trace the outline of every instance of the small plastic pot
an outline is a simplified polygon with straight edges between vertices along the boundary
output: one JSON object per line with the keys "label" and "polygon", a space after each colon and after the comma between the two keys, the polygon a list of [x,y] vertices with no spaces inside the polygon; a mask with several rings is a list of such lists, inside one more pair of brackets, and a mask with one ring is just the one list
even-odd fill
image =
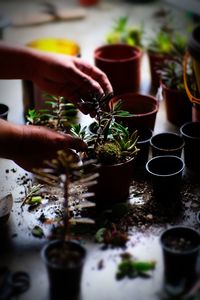
{"label": "small plastic pot", "polygon": [[184,168],[184,163],[182,159],[176,156],[168,155],[164,156],[158,156],[154,157],[148,161],[146,165],[146,169],[151,179],[153,190],[154,195],[156,200],[160,203],[167,204],[173,203],[180,200],[181,196],[180,192],[181,188],[182,177]]}
{"label": "small plastic pot", "polygon": [[181,128],[180,129],[181,134],[185,142],[184,153],[184,158],[186,167],[191,171],[195,172],[196,173],[200,173],[200,122],[188,122],[184,124],[183,124]]}
{"label": "small plastic pot", "polygon": [[178,134],[171,132],[162,132],[164,133],[159,133],[151,137],[150,143],[152,151],[152,156],[173,155],[181,157],[182,151],[183,148],[185,143],[184,142],[183,137]]}
{"label": "small plastic pot", "polygon": [[138,134],[139,138],[136,145],[139,150],[135,158],[134,166],[139,168],[144,169],[147,162],[148,161],[150,144],[150,140],[152,136],[153,132],[150,128],[146,128],[148,129],[144,129],[138,130]]}
{"label": "small plastic pot", "polygon": [[[80,292],[82,272],[85,259],[86,255],[86,249],[76,241],[69,241],[53,240],[44,246],[41,253],[42,254],[42,258],[46,265],[48,273],[50,289],[50,300],[62,300],[66,299],[66,294],[68,299],[76,299]],[[60,253],[62,254],[61,256],[62,258],[65,251],[67,256],[68,256],[64,262],[60,258]]]}
{"label": "small plastic pot", "polygon": [[199,254],[200,244],[200,236],[198,232],[191,227],[183,226],[173,226],[162,233],[160,237],[160,241],[163,253],[164,264],[164,268],[165,288],[170,292],[175,291],[179,291],[179,293],[183,293],[185,291],[189,288],[196,278],[197,274],[197,259]]}
{"label": "small plastic pot", "polygon": [[0,103],[0,118],[5,119],[3,120],[7,120],[9,109],[9,108],[6,104]]}

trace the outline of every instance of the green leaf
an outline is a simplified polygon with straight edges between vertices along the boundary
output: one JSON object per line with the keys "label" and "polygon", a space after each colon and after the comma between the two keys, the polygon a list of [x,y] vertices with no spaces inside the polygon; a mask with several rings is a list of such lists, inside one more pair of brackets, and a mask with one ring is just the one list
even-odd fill
{"label": "green leaf", "polygon": [[39,226],[36,225],[32,230],[32,234],[33,236],[38,238],[42,238],[44,235],[43,229]]}
{"label": "green leaf", "polygon": [[104,234],[106,230],[106,228],[101,228],[96,232],[95,237],[95,241],[98,243],[103,243],[104,241]]}

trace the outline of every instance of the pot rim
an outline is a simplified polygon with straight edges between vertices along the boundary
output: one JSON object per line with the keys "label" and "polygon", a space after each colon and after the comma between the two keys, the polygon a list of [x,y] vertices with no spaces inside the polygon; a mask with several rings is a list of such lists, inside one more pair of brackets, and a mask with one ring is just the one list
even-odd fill
{"label": "pot rim", "polygon": [[[146,164],[146,169],[149,173],[150,174],[154,176],[161,177],[169,177],[174,176],[182,172],[183,172],[184,168],[185,168],[185,164],[182,158],[174,155],[165,155],[161,156],[157,156],[153,157],[149,160],[148,161]],[[165,159],[167,158],[172,158],[178,160],[182,163],[182,167],[177,171],[170,174],[159,174],[152,172],[149,168],[149,164],[153,161],[159,159]]]}
{"label": "pot rim", "polygon": [[[149,98],[150,99],[154,101],[154,103],[152,103],[152,106],[154,106],[154,109],[148,112],[144,113],[136,114],[132,114],[132,116],[121,116],[118,118],[128,118],[130,119],[134,117],[134,118],[138,118],[142,116],[148,116],[157,113],[159,108],[159,103],[155,97],[151,95],[145,95],[147,94],[132,92],[134,93],[129,92],[131,93],[127,93],[121,94],[112,98],[110,101],[115,100],[119,100],[121,99],[123,103],[123,99],[120,98],[130,97],[132,98],[136,97],[140,98],[145,102],[147,102]],[[133,101],[134,103],[134,100]]]}
{"label": "pot rim", "polygon": [[[151,147],[155,148],[157,150],[165,151],[169,152],[169,154],[170,156],[170,152],[174,152],[173,151],[184,149],[183,148],[185,144],[185,143],[182,137],[178,133],[170,132],[161,132],[156,134],[151,137],[150,142]],[[182,144],[178,147],[172,148],[169,149],[156,146],[152,141],[154,138],[161,136],[161,135],[163,136],[172,135],[177,137],[180,138],[180,143],[182,140]]]}
{"label": "pot rim", "polygon": [[[46,265],[52,268],[57,269],[57,268],[62,269],[66,269],[66,266],[59,266],[55,263],[51,263],[53,262],[49,261],[47,251],[48,253],[48,249],[53,248],[54,245],[63,243],[64,242],[62,240],[56,239],[54,240],[48,241],[43,247],[41,251],[41,256]],[[86,250],[78,241],[74,240],[66,240],[68,241],[64,241],[65,243],[69,243],[77,246],[81,251],[80,250],[81,255],[80,259],[77,264],[76,267],[80,267],[83,263],[84,260],[86,256]],[[74,269],[74,267],[67,267],[70,271],[70,269]]]}
{"label": "pot rim", "polygon": [[198,124],[200,129],[200,121],[195,121],[197,122],[189,121],[191,122],[187,122],[183,124],[180,128],[180,132],[183,137],[185,137],[196,140],[200,140],[200,136],[198,137],[199,136],[194,137],[196,136],[192,136],[186,133],[185,134],[183,130],[184,128],[185,127],[189,125]]}
{"label": "pot rim", "polygon": [[[171,227],[166,229],[161,233],[160,238],[160,243],[163,249],[172,252],[170,253],[179,254],[187,254],[195,252],[200,248],[200,233],[199,235],[198,231],[191,227],[184,225],[175,225]],[[168,232],[173,231],[181,229],[179,230],[183,229],[183,230],[185,229],[189,231],[192,231],[198,237],[199,241],[199,245],[195,246],[193,249],[181,251],[179,250],[180,251],[170,248],[170,247],[165,245],[163,241],[164,236],[168,234]]]}
{"label": "pot rim", "polygon": [[[127,45],[127,44],[118,43],[116,44],[108,44],[101,46],[100,46],[94,50],[94,58],[99,60],[100,61],[112,63],[121,62],[126,62],[131,60],[135,60],[141,57],[142,56],[142,52],[141,48],[140,48],[136,46]],[[133,54],[129,56],[131,57],[119,59],[105,58],[98,54],[100,51],[111,48],[116,48],[116,47],[120,48],[121,47],[133,50]]]}

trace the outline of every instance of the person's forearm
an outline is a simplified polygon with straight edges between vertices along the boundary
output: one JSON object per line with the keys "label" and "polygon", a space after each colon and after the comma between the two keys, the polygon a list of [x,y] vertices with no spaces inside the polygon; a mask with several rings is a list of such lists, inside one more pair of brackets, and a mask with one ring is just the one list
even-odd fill
{"label": "person's forearm", "polygon": [[32,77],[33,68],[34,64],[34,57],[32,54],[34,51],[31,49],[22,46],[16,45],[15,46],[8,43],[2,42],[0,42],[0,79],[31,79]]}

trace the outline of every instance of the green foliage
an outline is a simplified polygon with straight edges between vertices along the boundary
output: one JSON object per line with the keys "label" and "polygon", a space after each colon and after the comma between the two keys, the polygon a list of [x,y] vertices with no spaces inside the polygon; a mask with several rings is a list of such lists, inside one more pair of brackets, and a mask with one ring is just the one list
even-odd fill
{"label": "green foliage", "polygon": [[187,39],[187,35],[183,35],[176,31],[168,27],[161,27],[161,28],[152,38],[149,43],[147,47],[150,52],[161,54],[169,54],[173,56],[174,55],[180,54],[184,55],[185,49],[186,49]]}
{"label": "green foliage", "polygon": [[96,153],[98,161],[99,161],[103,164],[113,164],[118,162],[121,156],[121,152],[119,146],[114,142],[105,142],[107,143],[97,145],[96,149]]}
{"label": "green foliage", "polygon": [[88,134],[89,132],[87,127],[83,127],[82,129],[80,125],[72,125],[71,132],[76,136],[82,138],[88,145],[88,156],[91,157],[96,158],[100,163],[105,164],[112,163],[119,163],[126,160],[128,158],[132,157],[137,154],[138,149],[136,148],[137,136],[137,131],[130,135],[128,129],[114,121],[117,116],[131,116],[131,114],[127,111],[122,110],[121,107],[122,101],[120,100],[109,105],[109,110],[104,111],[104,108],[107,104],[112,95],[107,95],[99,99],[95,96],[90,104],[96,110],[97,132]]}
{"label": "green foliage", "polygon": [[142,47],[143,26],[138,27],[134,26],[128,26],[128,17],[121,17],[116,20],[115,20],[113,28],[107,35],[106,38],[107,44],[123,43],[134,46]]}
{"label": "green foliage", "polygon": [[135,260],[129,253],[125,253],[123,254],[122,255],[122,259],[120,263],[118,265],[117,276],[116,274],[117,279],[122,279],[125,277],[131,278],[135,278],[139,276],[144,277],[149,277],[149,276],[148,272],[155,269],[156,263],[155,261],[141,261]]}
{"label": "green foliage", "polygon": [[46,95],[46,99],[45,104],[50,107],[46,109],[41,109],[37,111],[34,109],[29,109],[27,117],[27,119],[30,124],[37,125],[43,125],[47,127],[51,128],[57,131],[66,131],[66,129],[70,124],[73,120],[77,113],[77,110],[73,104],[68,102],[63,98],[65,97],[58,97],[51,95]]}

